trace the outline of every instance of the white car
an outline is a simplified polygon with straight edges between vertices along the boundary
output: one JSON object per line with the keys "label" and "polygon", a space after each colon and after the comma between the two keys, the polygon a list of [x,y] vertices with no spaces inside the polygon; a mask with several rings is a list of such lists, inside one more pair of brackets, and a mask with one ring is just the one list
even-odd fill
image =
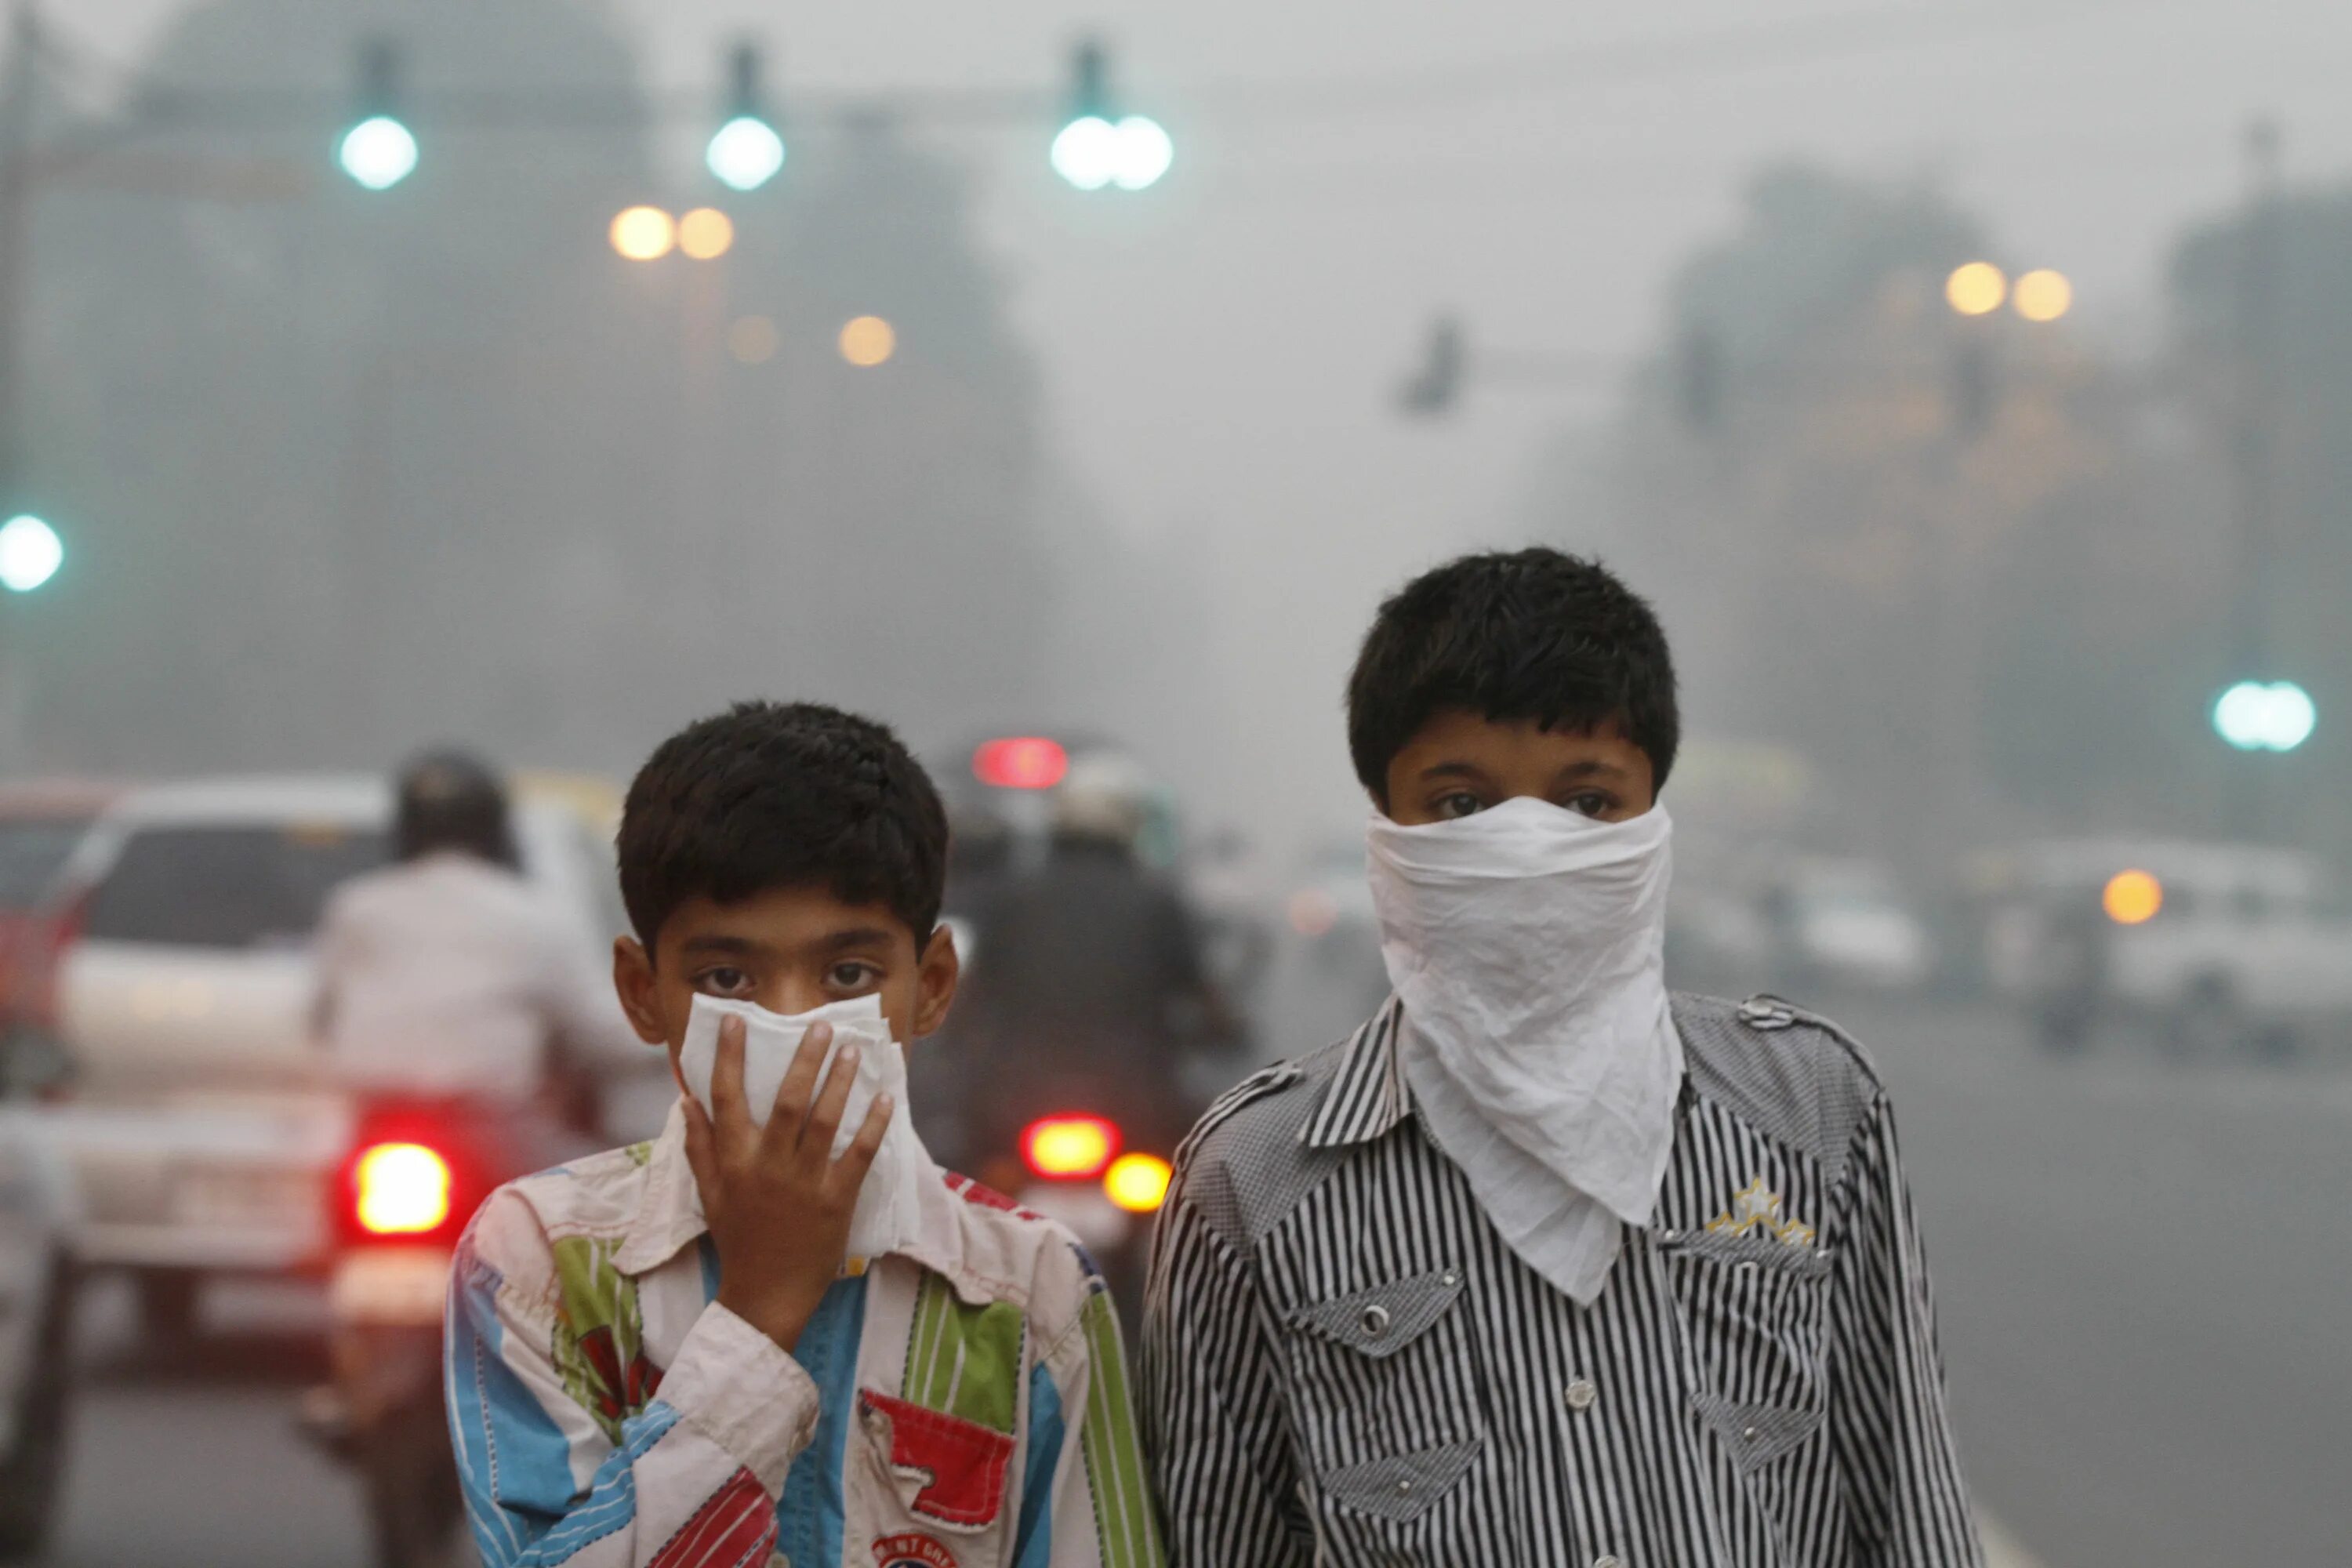
{"label": "white car", "polygon": [[[352,1135],[349,1100],[320,1068],[311,1026],[316,985],[310,943],[331,890],[346,879],[389,858],[392,789],[379,779],[295,777],[168,785],[131,791],[113,805],[68,863],[58,890],[46,1025],[71,1076],[47,1116],[76,1177],[76,1261],[132,1273],[146,1329],[165,1337],[192,1327],[202,1279],[214,1274],[296,1274],[322,1265],[331,1247],[327,1184]],[[620,920],[609,846],[576,803],[519,790],[514,821],[526,874],[572,911],[588,957],[601,968]]]}
{"label": "white car", "polygon": [[1927,931],[1890,869],[1874,861],[1849,858],[1800,860],[1769,889],[1762,901],[1767,921],[1774,930],[1782,966],[1792,987],[1819,983],[1875,990],[1910,990],[1925,985],[1935,973],[1935,949]]}
{"label": "white car", "polygon": [[2155,1025],[2157,1040],[2179,1055],[2213,1054],[2250,1047],[2273,1054],[2352,1031],[2352,912],[2336,897],[2321,863],[2302,852],[2253,846],[2168,841],[2084,841],[2038,846],[2022,857],[2020,884],[1991,913],[1987,940],[1988,966],[1996,987],[2032,1013],[2044,1043],[2056,1049],[2080,1047],[2103,1022],[2120,1019]]}

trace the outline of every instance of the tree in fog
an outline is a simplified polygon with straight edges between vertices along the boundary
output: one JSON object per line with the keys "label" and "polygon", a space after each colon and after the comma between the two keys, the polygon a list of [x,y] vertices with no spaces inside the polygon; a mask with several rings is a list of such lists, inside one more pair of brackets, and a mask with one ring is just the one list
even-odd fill
{"label": "tree in fog", "polygon": [[[170,192],[61,191],[43,198],[36,377],[43,475],[79,523],[72,608],[40,650],[38,731],[68,763],[158,768],[380,763],[430,736],[471,737],[514,759],[623,765],[688,713],[751,690],[814,695],[873,706],[922,731],[1025,689],[1050,602],[1031,510],[1039,458],[1034,372],[1003,324],[1002,285],[969,239],[962,174],[884,127],[796,137],[786,175],[749,198],[656,170],[632,52],[592,0],[203,0],[166,29],[145,74],[178,89],[290,89],[318,104],[245,131],[173,138],[182,174]],[[341,178],[331,155],[362,38],[398,41],[424,159],[407,183],[373,195]],[[631,203],[726,205],[740,233],[723,261],[625,262],[605,241],[613,213]],[[561,124],[436,124],[431,104],[451,93],[565,111]],[[894,322],[898,352],[883,366],[853,369],[834,346],[843,321],[870,312]]]}
{"label": "tree in fog", "polygon": [[[2067,824],[2149,765],[2168,742],[2149,728],[2170,637],[2206,592],[2195,563],[2164,553],[2173,533],[2158,488],[2165,465],[2129,376],[2100,360],[2069,325],[1957,318],[1941,293],[1948,270],[1990,248],[1976,223],[1929,189],[1786,167],[1755,181],[1737,232],[1691,258],[1671,289],[1664,342],[1637,376],[1599,479],[1553,525],[1612,554],[1659,594],[1690,670],[1695,721],[1704,733],[1792,745],[1812,766],[1811,829],[1836,841],[1926,860],[1991,835]],[[1701,334],[1714,344],[1710,381],[1695,375],[1689,344]],[[1985,372],[1978,406],[1960,364],[1973,353]]]}

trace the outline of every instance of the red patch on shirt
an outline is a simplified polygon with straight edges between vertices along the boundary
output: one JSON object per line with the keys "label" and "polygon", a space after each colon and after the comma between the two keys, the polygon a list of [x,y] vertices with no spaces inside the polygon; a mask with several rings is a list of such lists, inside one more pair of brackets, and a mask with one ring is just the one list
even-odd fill
{"label": "red patch on shirt", "polygon": [[878,1568],[959,1568],[956,1560],[947,1547],[931,1536],[919,1533],[906,1533],[878,1539],[872,1544]]}
{"label": "red patch on shirt", "polygon": [[887,1417],[890,1423],[889,1465],[901,1475],[924,1475],[927,1479],[913,1499],[912,1510],[945,1523],[972,1529],[994,1521],[1003,1504],[1006,1475],[1014,1447],[1013,1436],[964,1419],[866,1389],[858,1394],[863,1410]]}
{"label": "red patch on shirt", "polygon": [[1033,1220],[1042,1218],[1039,1215],[1018,1205],[1015,1201],[969,1177],[949,1172],[942,1173],[950,1191],[975,1205],[1013,1214],[1021,1218]]}

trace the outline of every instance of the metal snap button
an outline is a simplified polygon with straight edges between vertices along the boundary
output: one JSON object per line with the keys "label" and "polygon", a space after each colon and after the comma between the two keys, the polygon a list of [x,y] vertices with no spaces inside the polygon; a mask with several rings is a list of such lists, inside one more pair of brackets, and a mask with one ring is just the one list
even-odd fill
{"label": "metal snap button", "polygon": [[1401,1495],[1408,1495],[1413,1490],[1413,1484],[1410,1478],[1400,1479],[1397,1484],[1396,1490]]}
{"label": "metal snap button", "polygon": [[1447,1269],[1441,1277],[1443,1285],[1451,1288],[1458,1284],[1460,1277],[1457,1271],[1453,1269]]}
{"label": "metal snap button", "polygon": [[1389,1330],[1391,1321],[1390,1312],[1383,1307],[1378,1304],[1370,1304],[1364,1308],[1360,1317],[1361,1327],[1368,1337],[1381,1338]]}
{"label": "metal snap button", "polygon": [[1743,1429],[1742,1436],[1744,1440],[1753,1442],[1759,1436],[1759,1429],[1752,1425]]}
{"label": "metal snap button", "polygon": [[1605,1554],[1596,1560],[1593,1568],[1625,1568],[1622,1560],[1612,1554]]}
{"label": "metal snap button", "polygon": [[1585,1378],[1578,1378],[1569,1384],[1564,1391],[1564,1401],[1572,1411],[1581,1412],[1590,1408],[1597,1401],[1598,1390],[1594,1383]]}

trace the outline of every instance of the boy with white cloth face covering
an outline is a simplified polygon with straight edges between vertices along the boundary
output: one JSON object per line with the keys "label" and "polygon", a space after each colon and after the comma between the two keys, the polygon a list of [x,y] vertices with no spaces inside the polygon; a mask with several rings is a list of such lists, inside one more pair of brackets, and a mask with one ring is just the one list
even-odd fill
{"label": "boy with white cloth face covering", "polygon": [[1675,677],[1664,634],[1648,605],[1597,563],[1536,549],[1460,559],[1423,575],[1383,605],[1349,682],[1349,747],[1374,810],[1366,834],[1371,892],[1394,998],[1350,1040],[1257,1074],[1213,1108],[1185,1145],[1162,1216],[1145,1319],[1145,1403],[1173,1563],[1236,1568],[1409,1563],[1554,1565],[1976,1564],[1979,1549],[1946,1414],[1925,1270],[1884,1092],[1866,1059],[1832,1026],[1780,1005],[1671,995],[1662,968],[1673,825],[1657,799],[1679,742]]}

